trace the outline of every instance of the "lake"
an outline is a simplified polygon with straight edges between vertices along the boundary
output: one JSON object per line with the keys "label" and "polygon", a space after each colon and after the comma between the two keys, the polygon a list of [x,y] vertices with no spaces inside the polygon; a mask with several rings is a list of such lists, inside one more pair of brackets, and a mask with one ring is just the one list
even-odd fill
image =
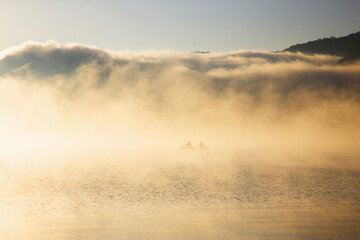
{"label": "lake", "polygon": [[0,162],[0,239],[10,240],[25,239],[29,240],[66,239],[82,240],[157,239],[287,239],[360,239],[360,155],[356,153],[346,153],[319,151],[299,151],[239,150],[227,154],[210,150],[204,151],[187,151],[182,150],[126,153],[115,156],[69,156],[60,161],[33,161],[21,160]]}

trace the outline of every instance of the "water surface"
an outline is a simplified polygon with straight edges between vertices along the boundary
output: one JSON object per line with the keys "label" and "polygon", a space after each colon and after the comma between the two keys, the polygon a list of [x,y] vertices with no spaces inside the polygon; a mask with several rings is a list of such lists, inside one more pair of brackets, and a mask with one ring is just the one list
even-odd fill
{"label": "water surface", "polygon": [[310,153],[286,152],[269,153],[260,151],[240,151],[235,154],[227,155],[206,151],[195,152],[179,150],[171,153],[151,152],[115,156],[112,160],[73,159],[66,161],[46,164],[10,163],[3,161],[0,166],[0,239],[12,240],[23,239],[35,240],[60,239],[99,240],[110,239],[268,239],[360,239],[360,182],[359,155],[319,152]]}

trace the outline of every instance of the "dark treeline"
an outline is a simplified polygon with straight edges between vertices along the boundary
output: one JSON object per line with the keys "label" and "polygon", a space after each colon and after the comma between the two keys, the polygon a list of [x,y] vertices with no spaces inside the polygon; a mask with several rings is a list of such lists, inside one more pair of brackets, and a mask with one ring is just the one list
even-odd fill
{"label": "dark treeline", "polygon": [[338,38],[334,37],[320,39],[301,44],[297,44],[283,50],[283,51],[296,52],[300,52],[310,54],[324,54],[335,55],[341,57],[338,63],[351,63],[360,60],[360,30],[359,32],[350,34],[350,35]]}

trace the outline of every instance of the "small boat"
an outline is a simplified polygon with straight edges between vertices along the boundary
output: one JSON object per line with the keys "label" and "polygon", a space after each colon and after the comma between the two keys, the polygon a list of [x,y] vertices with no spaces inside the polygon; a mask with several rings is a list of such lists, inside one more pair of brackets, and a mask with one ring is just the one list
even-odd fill
{"label": "small boat", "polygon": [[181,145],[181,149],[190,150],[207,150],[208,148],[208,147],[204,145],[202,141],[200,143],[198,146],[199,147],[193,147],[190,141],[188,141],[188,143],[182,146]]}

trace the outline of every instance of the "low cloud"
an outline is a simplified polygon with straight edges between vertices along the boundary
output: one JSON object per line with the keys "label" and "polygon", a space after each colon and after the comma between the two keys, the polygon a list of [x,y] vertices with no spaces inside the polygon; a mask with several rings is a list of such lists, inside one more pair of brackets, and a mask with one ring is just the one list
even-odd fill
{"label": "low cloud", "polygon": [[55,42],[49,42],[44,44],[31,42],[3,51],[0,55],[0,102],[1,130],[10,136],[21,136],[25,142],[29,140],[43,142],[43,136],[59,139],[63,142],[91,142],[97,147],[101,145],[115,146],[176,145],[190,138],[207,141],[214,145],[242,146],[247,145],[303,145],[357,147],[360,140],[360,95],[360,66],[355,64],[343,66],[337,64],[339,57],[326,55],[306,55],[298,53],[255,51],[244,51],[201,54],[164,51],[158,52],[113,52],[78,44],[60,45]]}

